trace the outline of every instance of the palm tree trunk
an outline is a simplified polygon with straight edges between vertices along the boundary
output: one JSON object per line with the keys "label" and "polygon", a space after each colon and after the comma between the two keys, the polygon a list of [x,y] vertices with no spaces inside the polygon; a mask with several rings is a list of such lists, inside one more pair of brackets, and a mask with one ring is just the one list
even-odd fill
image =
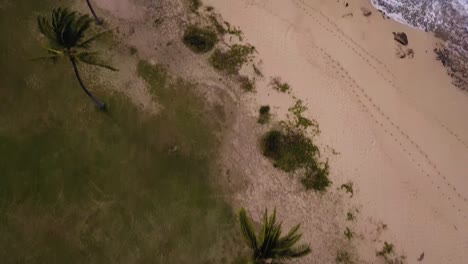
{"label": "palm tree trunk", "polygon": [[88,6],[96,22],[96,24],[101,25],[103,22],[96,14],[89,0],[86,0]]}
{"label": "palm tree trunk", "polygon": [[76,60],[73,58],[71,57],[69,58],[73,66],[75,74],[80,84],[80,85],[84,91],[93,101],[98,107],[100,109],[104,111],[106,110],[106,105],[95,97],[92,94],[86,87],[83,82],[79,73],[78,68],[76,64]]}

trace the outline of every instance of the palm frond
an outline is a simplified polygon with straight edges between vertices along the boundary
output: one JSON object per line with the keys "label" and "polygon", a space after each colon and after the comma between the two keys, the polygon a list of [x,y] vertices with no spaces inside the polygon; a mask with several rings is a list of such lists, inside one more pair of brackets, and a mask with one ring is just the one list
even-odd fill
{"label": "palm frond", "polygon": [[114,71],[118,71],[117,69],[109,65],[102,61],[96,56],[97,52],[82,52],[75,55],[74,56],[77,60],[83,62],[87,64],[104,68]]}
{"label": "palm frond", "polygon": [[252,250],[257,251],[258,247],[257,244],[257,240],[254,229],[246,212],[244,208],[241,208],[239,212],[239,218],[241,230],[244,237],[248,245]]}
{"label": "palm frond", "polygon": [[302,234],[298,233],[298,231],[300,227],[300,225],[297,225],[291,229],[288,234],[280,239],[278,244],[279,246],[279,248],[287,249],[291,247],[299,241],[302,236]]}
{"label": "palm frond", "polygon": [[38,27],[41,33],[49,39],[51,40],[55,40],[55,36],[54,31],[49,21],[46,17],[42,16],[38,16],[37,19]]}
{"label": "palm frond", "polygon": [[110,30],[108,30],[99,33],[85,40],[78,44],[77,43],[77,47],[84,48],[88,48],[90,44],[97,39],[105,34],[110,32]]}
{"label": "palm frond", "polygon": [[288,258],[297,258],[302,257],[312,252],[309,245],[306,245],[304,244],[291,249],[288,253]]}
{"label": "palm frond", "polygon": [[301,257],[308,254],[312,251],[308,245],[302,245],[295,247],[294,246],[302,237],[302,233],[299,233],[300,225],[295,226],[283,237],[281,236],[282,230],[282,223],[277,223],[276,212],[276,207],[273,212],[269,217],[266,209],[263,218],[262,228],[259,235],[259,240],[256,241],[255,232],[245,211],[246,210],[242,208],[239,213],[242,232],[248,243],[251,243],[252,239],[257,243],[256,246],[248,245],[254,250],[253,259],[262,263],[269,260],[275,261]]}

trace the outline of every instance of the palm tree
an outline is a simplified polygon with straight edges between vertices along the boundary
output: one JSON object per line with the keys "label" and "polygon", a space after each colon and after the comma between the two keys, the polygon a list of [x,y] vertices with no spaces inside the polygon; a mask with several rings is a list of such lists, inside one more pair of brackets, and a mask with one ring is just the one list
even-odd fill
{"label": "palm tree", "polygon": [[268,215],[267,210],[265,210],[261,232],[257,238],[251,221],[243,207],[239,212],[240,227],[243,235],[248,245],[253,251],[252,262],[256,264],[271,263],[278,263],[283,260],[302,257],[310,253],[312,249],[307,245],[294,246],[301,239],[302,235],[298,232],[300,225],[293,227],[286,236],[281,237],[281,223],[277,224],[276,221],[276,208],[270,218]]}
{"label": "palm tree", "polygon": [[89,0],[86,0],[86,2],[96,22],[96,24],[101,25],[102,25],[103,22],[96,14],[93,7],[92,6]]}
{"label": "palm tree", "polygon": [[99,100],[86,88],[78,70],[78,63],[82,62],[87,64],[105,68],[116,71],[116,69],[101,62],[97,56],[97,52],[93,52],[89,51],[90,46],[95,40],[106,32],[102,32],[90,37],[86,38],[87,34],[91,27],[92,19],[87,15],[82,15],[75,12],[71,12],[65,8],[53,9],[51,22],[46,17],[38,16],[38,26],[41,33],[48,39],[49,45],[44,48],[48,51],[49,55],[36,59],[51,59],[55,61],[60,58],[66,58],[71,62],[77,79],[83,90],[94,102],[102,111],[106,109],[105,104]]}

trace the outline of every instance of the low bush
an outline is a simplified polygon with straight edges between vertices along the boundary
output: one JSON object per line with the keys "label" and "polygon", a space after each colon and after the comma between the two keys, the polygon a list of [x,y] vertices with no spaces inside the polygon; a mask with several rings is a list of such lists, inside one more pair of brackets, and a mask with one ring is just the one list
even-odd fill
{"label": "low bush", "polygon": [[189,0],[190,9],[194,12],[197,12],[198,10],[202,5],[202,4],[201,0]]}
{"label": "low bush", "polygon": [[[299,99],[294,107],[290,108],[289,111],[293,116],[289,116],[288,121],[282,122],[280,129],[274,129],[268,132],[262,137],[261,142],[262,151],[265,156],[271,158],[274,162],[274,166],[286,172],[293,172],[299,170],[303,170],[305,174],[301,181],[306,189],[313,189],[317,191],[324,191],[332,184],[328,177],[329,173],[329,163],[320,161],[320,153],[319,149],[314,143],[311,138],[320,131],[316,122],[306,118],[302,115],[307,109]],[[307,133],[312,131],[312,137]]]}
{"label": "low bush", "polygon": [[245,76],[240,76],[240,80],[241,86],[242,89],[247,92],[251,92],[255,91],[255,80],[253,80]]}
{"label": "low bush", "polygon": [[290,91],[290,85],[287,83],[282,81],[280,77],[274,77],[273,79],[272,77],[270,84],[273,88],[274,89],[280,92],[285,93]]}
{"label": "low bush", "polygon": [[185,31],[183,38],[183,43],[193,51],[197,53],[205,53],[213,49],[218,40],[217,34],[212,30],[208,28],[201,28],[193,25],[188,27]]}
{"label": "low bush", "polygon": [[265,124],[269,122],[270,118],[270,106],[266,105],[265,106],[261,106],[259,110],[259,114],[258,123],[261,124]]}
{"label": "low bush", "polygon": [[243,65],[248,62],[255,49],[254,47],[249,45],[244,45],[236,44],[231,46],[229,50],[225,51],[217,48],[210,58],[210,62],[215,69],[225,72],[229,74],[238,74]]}
{"label": "low bush", "polygon": [[349,193],[352,195],[349,197],[353,197],[354,193],[353,187],[353,183],[351,182],[346,183],[341,185],[340,189],[343,189],[347,192],[345,193]]}

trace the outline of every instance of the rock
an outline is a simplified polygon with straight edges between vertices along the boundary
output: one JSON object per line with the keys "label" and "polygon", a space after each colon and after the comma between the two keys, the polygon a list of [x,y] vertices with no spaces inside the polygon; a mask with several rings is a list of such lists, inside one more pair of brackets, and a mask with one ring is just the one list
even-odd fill
{"label": "rock", "polygon": [[393,32],[394,38],[396,41],[405,46],[409,44],[408,39],[406,33],[402,32]]}
{"label": "rock", "polygon": [[408,50],[407,48],[406,54],[408,58],[414,58],[414,50],[410,48]]}
{"label": "rock", "polygon": [[371,15],[372,13],[370,10],[364,7],[361,7],[361,12],[362,10],[363,15],[367,17]]}

